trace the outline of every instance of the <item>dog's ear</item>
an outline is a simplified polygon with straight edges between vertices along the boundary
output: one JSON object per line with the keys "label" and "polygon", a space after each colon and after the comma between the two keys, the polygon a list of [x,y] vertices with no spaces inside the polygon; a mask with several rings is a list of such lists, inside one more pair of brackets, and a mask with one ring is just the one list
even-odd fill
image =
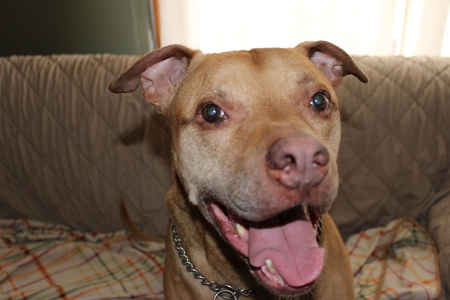
{"label": "dog's ear", "polygon": [[109,90],[115,93],[127,93],[136,90],[140,84],[144,92],[144,96],[148,101],[161,109],[162,100],[173,92],[181,80],[189,65],[191,60],[198,51],[186,47],[181,45],[173,45],[161,48],[148,53],[139,59],[127,70],[114,79],[109,86]]}
{"label": "dog's ear", "polygon": [[336,91],[342,83],[342,77],[344,77],[351,74],[357,77],[362,83],[367,83],[368,79],[364,73],[359,68],[348,54],[343,50],[334,44],[324,41],[319,41],[315,42],[306,42],[299,44],[296,48],[306,49],[306,54],[310,59],[329,80]]}

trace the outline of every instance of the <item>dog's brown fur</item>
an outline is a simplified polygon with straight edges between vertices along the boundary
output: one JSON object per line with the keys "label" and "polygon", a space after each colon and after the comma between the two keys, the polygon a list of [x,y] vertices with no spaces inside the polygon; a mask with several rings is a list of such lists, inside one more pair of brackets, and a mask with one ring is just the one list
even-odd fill
{"label": "dog's brown fur", "polygon": [[[335,91],[341,84],[341,77],[351,74],[366,83],[367,78],[344,51],[331,43],[320,41],[303,43],[294,48],[282,49],[277,48],[209,54],[204,54],[179,45],[175,45],[156,50],[144,56],[111,83],[110,90],[114,92],[131,92],[141,84],[147,100],[158,107],[167,118],[172,134],[172,162],[175,184],[167,195],[170,223],[175,225],[187,253],[195,268],[209,280],[245,289],[255,289],[267,280],[270,292],[263,295],[252,296],[247,299],[354,299],[353,279],[345,247],[335,226],[327,212],[337,193],[338,181],[336,161],[340,138],[340,119]],[[323,225],[320,246],[325,249],[323,268],[320,276],[313,284],[297,288],[271,282],[260,275],[257,268],[249,266],[246,247],[240,247],[243,237],[232,229],[215,213],[212,203],[218,203],[234,217],[252,222],[264,221],[306,203],[313,213],[322,215]],[[164,279],[166,299],[213,299],[215,293],[204,286],[181,264],[169,228],[166,239],[167,249]],[[294,166],[294,172],[275,158],[281,150],[302,148],[303,143],[318,147],[325,157],[311,169]],[[325,93],[331,102],[323,111],[312,105],[311,98],[318,93]],[[215,104],[223,114],[212,123],[205,114],[205,106]],[[310,150],[300,150],[301,157],[308,157]]]}

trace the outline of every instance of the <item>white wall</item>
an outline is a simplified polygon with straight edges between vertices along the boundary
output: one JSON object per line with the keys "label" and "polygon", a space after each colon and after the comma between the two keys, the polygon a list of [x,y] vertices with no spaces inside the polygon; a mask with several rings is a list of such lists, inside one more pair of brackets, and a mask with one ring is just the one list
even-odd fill
{"label": "white wall", "polygon": [[[449,8],[450,0],[276,0],[160,0],[162,46],[177,43],[200,49],[205,52],[219,52],[229,50],[248,49],[258,47],[290,47],[307,40],[325,40],[335,43],[351,54],[368,55],[390,55],[394,53],[394,43],[398,46],[397,53],[409,55],[439,55],[446,44],[450,44],[450,38],[445,39],[450,30],[444,36]],[[395,36],[393,27],[399,14],[395,12],[397,2],[403,3],[398,10],[402,19],[398,23],[406,31],[400,35]],[[401,16],[413,11],[410,7],[419,7],[420,11],[419,15]],[[407,32],[405,24],[414,27]],[[401,39],[394,42],[394,38]]]}

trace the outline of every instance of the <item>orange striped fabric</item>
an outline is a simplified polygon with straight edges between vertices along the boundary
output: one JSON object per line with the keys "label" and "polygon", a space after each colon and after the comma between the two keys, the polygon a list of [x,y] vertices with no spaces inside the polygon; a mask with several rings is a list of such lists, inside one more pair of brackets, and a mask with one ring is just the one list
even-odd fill
{"label": "orange striped fabric", "polygon": [[354,276],[356,299],[360,300],[397,299],[437,299],[441,290],[440,274],[438,264],[438,253],[433,241],[424,228],[413,219],[405,218],[390,222],[386,227],[370,229],[349,237],[346,243]]}
{"label": "orange striped fabric", "polygon": [[[164,299],[162,280],[164,260],[164,244],[134,240],[124,231],[109,233],[83,233],[64,226],[26,220],[0,220],[0,299],[93,299]],[[349,238],[346,243],[354,275],[356,299],[360,300],[397,299],[436,299],[440,292],[441,286],[436,247],[424,228],[414,220],[405,218],[391,222],[386,227],[367,230]]]}
{"label": "orange striped fabric", "polygon": [[0,299],[40,299],[44,300],[59,299],[127,299],[131,298],[148,299],[164,299],[162,280],[164,256],[164,244],[149,242],[137,242],[124,231],[109,233],[83,233],[64,226],[26,220],[0,220]]}

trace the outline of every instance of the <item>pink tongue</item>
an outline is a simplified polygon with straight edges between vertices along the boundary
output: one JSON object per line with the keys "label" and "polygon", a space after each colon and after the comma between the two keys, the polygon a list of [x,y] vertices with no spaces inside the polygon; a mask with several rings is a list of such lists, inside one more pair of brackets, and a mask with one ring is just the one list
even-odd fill
{"label": "pink tongue", "polygon": [[276,217],[269,222],[257,223],[251,223],[249,229],[249,237],[248,244],[250,264],[255,267],[260,268],[266,265],[266,260],[271,259],[276,270],[285,283],[293,287],[300,287],[311,283],[317,279],[322,271],[324,254],[324,249],[319,248],[316,239],[316,235],[310,222],[305,220],[292,220],[286,223]]}

